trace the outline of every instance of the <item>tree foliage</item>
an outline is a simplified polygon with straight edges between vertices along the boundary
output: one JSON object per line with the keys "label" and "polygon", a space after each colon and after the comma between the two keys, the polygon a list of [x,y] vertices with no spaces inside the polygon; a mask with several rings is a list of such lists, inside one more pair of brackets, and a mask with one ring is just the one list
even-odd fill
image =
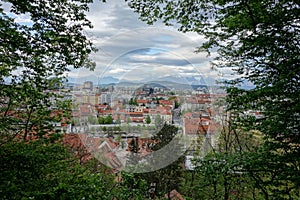
{"label": "tree foliage", "polygon": [[130,98],[129,102],[127,103],[130,105],[138,106],[137,99],[135,98]]}
{"label": "tree foliage", "polygon": [[100,116],[98,118],[98,123],[101,124],[113,124],[113,119],[112,115],[107,115],[106,117]]}
{"label": "tree foliage", "polygon": [[[9,0],[0,3],[0,31],[1,35],[0,44],[0,102],[1,124],[0,129],[1,137],[6,140],[22,133],[25,139],[30,132],[49,128],[46,123],[54,119],[49,118],[51,111],[55,108],[54,103],[60,98],[52,91],[62,88],[63,78],[66,72],[73,68],[86,67],[93,69],[95,64],[87,57],[91,52],[95,50],[91,42],[84,33],[84,29],[93,27],[87,19],[85,13],[88,9],[89,0],[79,1],[44,1],[21,1]],[[28,20],[23,23],[16,19],[22,15]]]}
{"label": "tree foliage", "polygon": [[67,148],[58,143],[54,144],[40,140],[28,143],[22,142],[9,142],[3,145],[0,149],[1,160],[0,165],[0,191],[1,199],[105,199],[112,198],[108,192],[108,188],[113,184],[113,176],[111,177],[102,173],[93,173],[87,168],[80,166],[77,160]]}
{"label": "tree foliage", "polygon": [[[174,162],[169,164],[165,167],[149,173],[145,173],[143,177],[148,183],[149,188],[153,184],[155,184],[155,192],[157,196],[163,196],[166,194],[170,194],[171,191],[175,189],[178,191],[181,184],[183,180],[183,171],[184,155],[178,155],[178,159]],[[178,128],[172,125],[163,124],[165,125],[162,128],[158,133],[154,135],[152,139],[157,142],[152,145],[151,150],[154,151],[158,151],[163,148],[164,152],[159,156],[149,161],[151,165],[155,166],[155,163],[159,163],[158,159],[161,161],[163,160],[167,160],[169,159],[165,156],[169,156],[168,153],[178,154],[178,149],[183,148],[178,141],[170,145],[170,142],[175,140],[176,141],[176,137],[178,133]]]}
{"label": "tree foliage", "polygon": [[145,119],[146,124],[150,124],[151,123],[151,119],[149,115],[147,115]]}
{"label": "tree foliage", "polygon": [[107,124],[113,124],[113,119],[112,115],[109,115],[105,117],[104,123]]}

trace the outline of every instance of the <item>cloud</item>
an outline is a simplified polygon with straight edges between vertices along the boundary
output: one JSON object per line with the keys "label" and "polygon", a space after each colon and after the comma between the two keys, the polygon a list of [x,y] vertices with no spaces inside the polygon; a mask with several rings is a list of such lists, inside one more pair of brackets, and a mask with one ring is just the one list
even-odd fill
{"label": "cloud", "polygon": [[149,55],[134,55],[130,56],[130,59],[136,62],[143,62],[147,61],[147,62],[156,60],[157,56]]}
{"label": "cloud", "polygon": [[123,68],[116,68],[112,69],[107,73],[113,75],[119,74],[123,74],[128,72],[130,70],[127,70]]}
{"label": "cloud", "polygon": [[[93,72],[85,69],[73,70],[67,74],[71,77],[78,78],[95,76],[96,77],[111,76],[127,80],[154,80],[166,76],[173,76],[177,75],[184,76],[203,76],[213,78],[218,78],[218,72],[211,70],[210,62],[211,58],[206,57],[205,53],[197,54],[193,51],[204,42],[204,38],[195,33],[184,33],[179,32],[173,27],[167,27],[159,22],[152,26],[149,26],[139,20],[137,14],[130,10],[127,4],[124,0],[116,0],[105,3],[96,0],[90,5],[90,9],[87,16],[95,28],[83,30],[89,39],[90,38],[99,50],[98,52],[91,54],[91,58],[96,62],[96,68]],[[30,23],[29,16],[23,15],[17,15],[16,20],[22,23]],[[10,4],[5,4],[6,9],[10,9]]]}
{"label": "cloud", "polygon": [[116,77],[120,77],[124,79],[130,79],[134,80],[141,79],[152,79],[156,77],[168,75],[177,73],[183,76],[195,76],[202,73],[206,76],[216,77],[216,73],[212,71],[209,63],[211,58],[206,57],[205,53],[195,54],[196,46],[200,46],[204,41],[204,38],[195,33],[190,33],[184,34],[179,32],[173,27],[167,27],[159,22],[153,26],[149,26],[139,20],[138,15],[133,12],[123,0],[117,0],[105,3],[95,2],[90,6],[90,11],[87,13],[89,18],[94,26],[94,29],[86,31],[88,35],[94,42],[99,51],[91,55],[96,64],[95,74],[110,75]]}

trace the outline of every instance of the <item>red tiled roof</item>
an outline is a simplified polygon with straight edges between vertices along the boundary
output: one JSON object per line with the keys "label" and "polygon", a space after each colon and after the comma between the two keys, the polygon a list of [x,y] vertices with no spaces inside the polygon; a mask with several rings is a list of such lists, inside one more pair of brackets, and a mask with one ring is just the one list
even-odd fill
{"label": "red tiled roof", "polygon": [[149,113],[149,109],[143,109],[143,113]]}
{"label": "red tiled roof", "polygon": [[90,152],[88,150],[84,144],[82,139],[87,135],[84,134],[65,134],[63,138],[63,144],[70,147],[75,153],[76,156],[80,158],[81,162],[84,163],[92,158],[92,156]]}
{"label": "red tiled roof", "polygon": [[128,112],[128,113],[131,117],[132,115],[137,116],[143,116],[143,112]]}
{"label": "red tiled roof", "polygon": [[154,108],[156,109],[149,109],[149,113],[152,114],[157,114],[170,115],[172,114],[171,111],[170,107],[166,106],[160,106],[158,107]]}
{"label": "red tiled roof", "polygon": [[92,106],[91,106],[87,104],[82,104],[84,105],[79,105],[79,110],[82,116],[83,115],[88,115],[92,113],[93,111]]}
{"label": "red tiled roof", "polygon": [[137,102],[139,104],[143,104],[144,103],[145,104],[151,102],[148,100],[142,99],[138,99]]}
{"label": "red tiled roof", "polygon": [[82,162],[86,162],[98,153],[101,152],[101,161],[113,168],[121,168],[122,164],[119,160],[115,154],[113,150],[117,148],[119,143],[115,142],[114,142],[112,138],[104,138],[88,137],[87,134],[65,134],[64,138],[63,139],[63,144],[69,146],[74,150],[76,155],[79,156]]}
{"label": "red tiled roof", "polygon": [[[170,193],[170,199],[173,200],[185,200],[182,196],[178,191],[174,189],[174,191],[173,189]],[[169,199],[168,194],[167,192],[165,195],[166,200],[167,199]]]}
{"label": "red tiled roof", "polygon": [[132,117],[130,118],[131,122],[143,122],[144,120],[144,118],[142,117]]}
{"label": "red tiled roof", "polygon": [[[150,154],[151,150],[152,151],[149,146],[151,145],[149,144],[155,143],[157,142],[150,138],[137,138],[138,142],[139,149],[138,153],[142,155],[142,156],[146,156],[146,155]],[[129,146],[131,142],[134,139],[129,139],[128,141],[127,139],[128,146],[127,151],[130,151]]]}
{"label": "red tiled roof", "polygon": [[173,106],[174,105],[174,101],[168,100],[159,100],[159,103],[163,105],[172,105]]}

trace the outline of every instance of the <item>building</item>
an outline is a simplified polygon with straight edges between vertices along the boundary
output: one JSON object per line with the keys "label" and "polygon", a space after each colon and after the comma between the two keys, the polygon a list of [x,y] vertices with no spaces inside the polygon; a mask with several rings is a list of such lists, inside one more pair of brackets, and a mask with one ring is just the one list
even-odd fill
{"label": "building", "polygon": [[103,93],[100,95],[99,102],[97,103],[101,104],[105,104],[103,103],[110,104],[111,104],[113,99],[112,98],[112,93],[108,92],[104,93]]}
{"label": "building", "polygon": [[83,84],[83,89],[92,91],[93,89],[93,82],[91,81],[85,81]]}

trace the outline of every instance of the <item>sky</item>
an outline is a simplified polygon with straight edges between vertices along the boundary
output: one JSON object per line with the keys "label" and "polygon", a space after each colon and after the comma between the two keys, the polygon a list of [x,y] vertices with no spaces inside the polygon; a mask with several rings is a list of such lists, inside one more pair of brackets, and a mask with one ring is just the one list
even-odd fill
{"label": "sky", "polygon": [[96,67],[95,71],[90,71],[82,69],[70,72],[69,77],[84,77],[88,80],[92,75],[100,78],[110,76],[117,78],[121,81],[154,81],[168,76],[185,78],[183,77],[192,76],[198,80],[202,77],[211,83],[213,79],[218,79],[220,74],[219,72],[212,70],[209,61],[213,58],[207,57],[207,53],[194,53],[196,47],[201,45],[204,41],[202,37],[194,33],[183,34],[174,27],[168,27],[159,22],[150,26],[138,19],[138,15],[132,11],[124,0],[116,0],[103,3],[96,1],[90,5],[90,10],[87,14],[88,18],[92,23],[94,27],[92,30],[86,30],[86,34],[92,39],[99,51],[90,56],[96,63]]}
{"label": "sky", "polygon": [[[187,77],[194,77],[194,80],[206,80],[207,84],[214,84],[214,80],[224,78],[220,76],[225,74],[211,69],[210,61],[215,54],[213,52],[211,57],[207,57],[207,53],[195,53],[196,47],[199,47],[204,41],[203,37],[195,33],[182,33],[177,31],[176,27],[168,27],[159,22],[150,26],[138,19],[138,15],[132,11],[124,0],[111,0],[105,3],[96,0],[90,5],[90,9],[87,13],[87,17],[92,23],[95,28],[85,30],[85,33],[93,42],[99,51],[91,55],[92,60],[96,62],[96,67],[94,71],[89,71],[84,69],[73,70],[67,74],[73,80],[87,81],[92,80],[95,82],[103,77],[113,77],[123,81],[138,81],[143,82],[160,80],[166,77],[177,77],[183,79]],[[27,15],[18,15],[16,19],[17,22],[26,23],[31,23]]]}

